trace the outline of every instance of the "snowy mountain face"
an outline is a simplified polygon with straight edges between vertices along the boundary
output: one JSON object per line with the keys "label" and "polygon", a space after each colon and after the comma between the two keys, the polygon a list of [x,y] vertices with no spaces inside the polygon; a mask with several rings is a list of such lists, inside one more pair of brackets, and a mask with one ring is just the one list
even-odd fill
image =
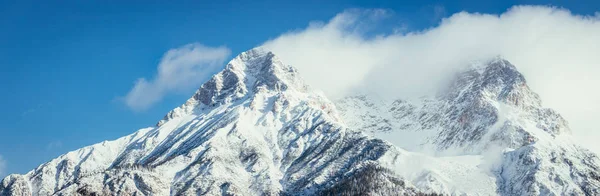
{"label": "snowy mountain face", "polygon": [[471,68],[457,75],[454,81],[437,96],[408,101],[402,99],[387,101],[372,95],[364,95],[347,97],[336,102],[341,116],[348,125],[381,138],[385,138],[398,146],[408,149],[448,156],[471,155],[486,157],[491,164],[489,168],[481,168],[490,172],[495,176],[498,195],[600,195],[600,161],[596,155],[576,145],[570,138],[570,132],[567,121],[552,109],[543,108],[539,96],[528,87],[525,79],[511,63],[499,57],[489,62],[474,64]]}
{"label": "snowy mountain face", "polygon": [[421,194],[413,186],[389,169],[412,155],[378,139],[373,139],[360,132],[348,130],[341,122],[334,105],[322,95],[311,90],[303,83],[295,69],[284,64],[272,53],[257,48],[243,53],[231,61],[226,68],[208,81],[183,105],[171,111],[154,127],[142,129],[132,134],[113,141],[107,141],[70,152],[44,164],[24,175],[12,174],[0,182],[0,195],[295,195],[346,194],[412,195]]}
{"label": "snowy mountain face", "polygon": [[70,152],[50,161],[23,175],[13,174],[0,181],[0,195],[428,195],[439,194],[453,195],[598,195],[600,188],[599,160],[595,155],[573,144],[568,137],[569,129],[566,121],[553,110],[542,108],[540,98],[527,87],[525,79],[510,62],[500,59],[476,66],[458,75],[448,89],[437,96],[416,101],[396,100],[387,102],[372,95],[347,97],[333,104],[324,96],[305,85],[296,70],[280,61],[273,53],[257,48],[241,54],[228,63],[225,69],[203,84],[185,104],[172,110],[154,127],[149,127],[113,141],[107,141]]}

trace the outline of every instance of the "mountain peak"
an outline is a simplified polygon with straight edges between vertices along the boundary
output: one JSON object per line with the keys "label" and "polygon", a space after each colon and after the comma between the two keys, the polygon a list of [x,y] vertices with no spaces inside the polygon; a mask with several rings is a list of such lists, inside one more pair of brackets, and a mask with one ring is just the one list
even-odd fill
{"label": "mountain peak", "polygon": [[[222,73],[233,73],[241,79],[239,84],[242,84],[247,87],[253,89],[247,89],[250,91],[255,91],[263,87],[269,90],[283,91],[289,88],[293,88],[297,90],[304,90],[305,86],[298,74],[297,70],[293,67],[285,64],[272,52],[260,47],[257,47],[242,53],[229,62]],[[224,76],[218,74],[215,77]]]}
{"label": "mountain peak", "polygon": [[[568,122],[557,112],[551,109],[543,107],[539,96],[528,86],[524,76],[518,71],[517,67],[501,56],[487,61],[472,64],[470,69],[458,73],[444,90],[435,97],[425,97],[420,100],[411,101],[397,100],[391,103],[379,104],[376,98],[372,100],[361,97],[357,98],[351,97],[338,102],[338,108],[347,124],[356,126],[360,129],[373,131],[378,134],[398,130],[417,130],[424,131],[422,143],[432,144],[438,149],[447,149],[456,148],[463,149],[469,153],[484,150],[490,144],[496,144],[510,148],[518,148],[522,146],[531,144],[541,138],[552,137],[565,133],[570,133]],[[418,145],[407,144],[408,149]],[[390,108],[388,111],[379,108]]]}
{"label": "mountain peak", "polygon": [[250,94],[265,91],[279,91],[294,90],[302,92],[307,92],[308,88],[299,76],[297,70],[290,65],[286,65],[272,52],[259,47],[243,52],[234,58],[226,65],[224,70],[216,74],[209,80],[202,85],[191,98],[187,100],[185,104],[169,112],[157,125],[161,125],[170,119],[190,113],[199,107],[212,107],[233,102],[243,98]]}
{"label": "mountain peak", "polygon": [[493,82],[493,80],[499,81],[503,81],[506,85],[521,85],[526,83],[524,76],[518,71],[516,67],[507,60],[500,57],[496,57],[496,58],[488,62],[485,70],[483,74],[487,82]]}
{"label": "mountain peak", "polygon": [[512,63],[500,56],[498,56],[490,60],[483,62],[477,62],[472,64],[470,69],[459,73],[450,84],[450,86],[443,92],[440,95],[450,100],[482,98],[488,98],[492,100],[496,100],[507,104],[522,107],[541,107],[541,101],[538,95],[529,88],[525,78]]}
{"label": "mountain peak", "polygon": [[485,60],[474,61],[469,64],[469,69],[465,71],[477,71],[477,73],[482,74],[490,70],[496,70],[501,69],[514,70],[516,71],[517,69],[511,62],[504,57],[500,55],[495,56],[495,57]]}
{"label": "mountain peak", "polygon": [[[528,120],[536,127],[552,135],[570,132],[567,121],[553,109],[543,108],[541,98],[527,84],[525,78],[512,63],[500,56],[483,63],[475,63],[471,69],[459,73],[450,84],[450,86],[438,95],[438,99],[442,101],[442,106],[448,106],[447,112],[452,119],[458,119],[458,124],[448,128],[448,137],[443,138],[443,143],[447,146],[457,141],[455,135],[459,133],[465,136],[458,143],[462,144],[470,140],[473,135],[477,136],[475,140],[479,142],[492,125],[512,127],[516,130],[526,130],[516,122],[510,122],[511,126],[504,124],[507,120],[507,112]],[[517,147],[536,139],[526,131],[517,131],[518,135],[522,133],[527,133],[522,137],[527,138],[528,142],[514,141],[509,142],[511,147]],[[498,136],[498,138],[508,138]]]}
{"label": "mountain peak", "polygon": [[255,74],[266,68],[277,66],[273,61],[275,57],[276,62],[277,60],[276,56],[272,52],[260,47],[257,47],[241,53],[230,61],[226,66],[224,70],[241,70],[246,71],[252,74]]}

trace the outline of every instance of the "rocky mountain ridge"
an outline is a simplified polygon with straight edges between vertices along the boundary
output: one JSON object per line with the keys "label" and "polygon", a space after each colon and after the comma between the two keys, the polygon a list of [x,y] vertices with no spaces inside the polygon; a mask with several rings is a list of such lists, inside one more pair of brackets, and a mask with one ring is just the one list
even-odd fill
{"label": "rocky mountain ridge", "polygon": [[436,96],[416,101],[396,100],[387,102],[370,95],[348,97],[333,103],[321,93],[313,90],[303,82],[296,69],[283,63],[274,53],[256,47],[239,55],[229,62],[224,69],[202,85],[186,103],[172,110],[153,127],[146,128],[116,140],[103,142],[64,154],[23,175],[13,174],[0,181],[0,195],[435,195],[595,195],[600,194],[599,162],[596,155],[579,147],[569,139],[568,123],[557,112],[542,107],[541,100],[527,85],[524,77],[508,61],[498,58],[460,73],[447,89]]}
{"label": "rocky mountain ridge", "polygon": [[336,102],[342,118],[351,126],[372,134],[380,138],[409,138],[391,142],[398,146],[416,151],[432,152],[447,155],[473,155],[498,156],[494,166],[490,170],[496,177],[499,194],[510,195],[599,195],[600,183],[597,177],[600,173],[597,155],[578,146],[570,137],[570,131],[567,121],[554,110],[542,107],[541,98],[528,87],[525,77],[517,71],[516,67],[506,60],[498,57],[490,61],[476,64],[466,71],[460,72],[448,86],[433,97],[427,97],[414,101],[400,100],[386,101],[375,96],[365,95],[344,98]]}
{"label": "rocky mountain ridge", "polygon": [[114,141],[107,141],[70,152],[44,164],[24,175],[11,175],[5,178],[0,185],[0,195],[291,195],[335,193],[355,188],[358,193],[393,193],[418,194],[417,190],[382,166],[380,159],[391,156],[398,156],[400,152],[387,143],[348,129],[338,122],[338,117],[333,104],[320,94],[312,92],[301,80],[294,69],[284,64],[270,52],[258,48],[243,53],[230,62],[225,69],[210,79],[183,105],[170,112],[154,127],[143,129]]}

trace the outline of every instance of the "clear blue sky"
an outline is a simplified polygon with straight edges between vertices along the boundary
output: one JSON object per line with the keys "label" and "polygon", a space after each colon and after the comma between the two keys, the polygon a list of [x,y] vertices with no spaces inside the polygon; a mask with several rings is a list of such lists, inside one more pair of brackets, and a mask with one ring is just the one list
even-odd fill
{"label": "clear blue sky", "polygon": [[463,10],[471,12],[500,13],[515,4],[531,4],[554,5],[567,8],[578,14],[593,14],[600,2],[566,1],[543,2],[535,1],[502,1],[492,2],[470,1],[402,1],[330,1],[326,4],[319,1],[291,2],[271,1],[209,2],[151,3],[144,1],[115,4],[103,3],[99,1],[59,1],[63,3],[28,2],[24,1],[8,2],[0,1],[0,79],[1,86],[0,103],[0,154],[6,162],[6,173],[24,173],[59,155],[84,146],[126,135],[140,128],[152,126],[171,109],[183,103],[193,92],[170,95],[146,111],[134,112],[116,99],[128,92],[137,78],[154,76],[159,59],[166,51],[189,43],[198,42],[208,46],[224,45],[231,49],[233,55],[258,45],[287,31],[306,27],[310,21],[320,20],[325,21],[348,8],[385,8],[393,11],[411,31],[426,28],[438,23],[440,16],[434,13],[435,7],[443,7],[442,17]]}

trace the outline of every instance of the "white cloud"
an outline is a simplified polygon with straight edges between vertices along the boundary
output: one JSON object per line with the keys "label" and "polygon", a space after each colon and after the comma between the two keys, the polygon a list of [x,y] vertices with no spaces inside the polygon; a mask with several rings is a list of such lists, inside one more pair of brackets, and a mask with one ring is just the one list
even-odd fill
{"label": "white cloud", "polygon": [[[321,89],[333,99],[358,90],[365,90],[377,93],[385,97],[411,97],[424,95],[433,91],[449,74],[465,65],[470,61],[501,55],[516,65],[525,76],[533,90],[539,93],[546,106],[557,110],[570,121],[574,134],[584,146],[600,153],[600,146],[594,142],[595,138],[600,138],[600,131],[593,120],[600,117],[600,92],[597,87],[600,83],[600,17],[576,15],[565,9],[541,6],[516,6],[499,15],[460,12],[443,19],[439,25],[422,31],[385,34],[373,37],[366,33],[386,11],[379,10],[353,10],[341,13],[326,23],[313,22],[306,29],[287,33],[265,43],[264,47],[271,49],[285,61],[297,67],[309,84]],[[403,27],[393,27],[389,29],[397,29]]]}
{"label": "white cloud", "polygon": [[62,141],[60,141],[56,140],[58,141],[53,141],[48,144],[46,149],[49,150],[53,150],[62,148],[63,144]]}
{"label": "white cloud", "polygon": [[226,59],[230,54],[230,50],[224,46],[218,47],[210,47],[195,43],[178,48],[169,50],[163,57],[157,68],[157,73],[155,77],[149,81],[144,78],[138,79],[134,86],[124,98],[125,103],[131,108],[135,110],[144,110],[160,100],[169,93],[188,90],[192,88],[196,88],[207,78],[207,74],[211,73],[212,69],[222,65]]}

